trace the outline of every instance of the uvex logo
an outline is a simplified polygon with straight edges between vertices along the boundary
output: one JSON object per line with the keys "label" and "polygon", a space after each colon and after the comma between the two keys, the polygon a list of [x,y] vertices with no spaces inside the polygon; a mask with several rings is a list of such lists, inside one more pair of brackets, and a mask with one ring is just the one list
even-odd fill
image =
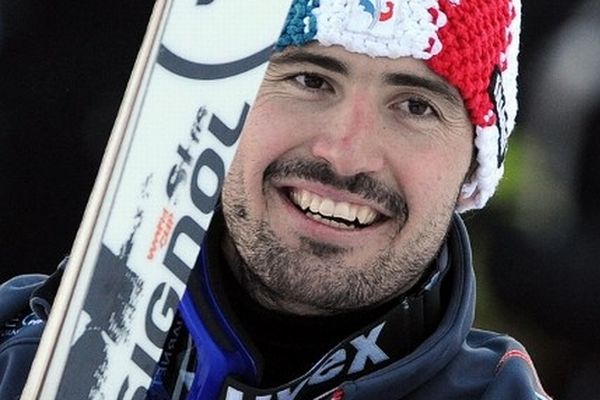
{"label": "uvex logo", "polygon": [[[247,387],[236,387],[235,382],[231,382],[222,395],[221,400],[293,400],[299,398],[330,399],[340,399],[344,392],[337,387],[350,376],[364,371],[371,366],[387,361],[389,357],[377,343],[385,324],[383,321],[366,334],[362,334],[345,343],[313,368],[309,373],[298,379],[288,387],[274,391],[265,390],[260,391]],[[317,396],[313,393],[321,393]]]}

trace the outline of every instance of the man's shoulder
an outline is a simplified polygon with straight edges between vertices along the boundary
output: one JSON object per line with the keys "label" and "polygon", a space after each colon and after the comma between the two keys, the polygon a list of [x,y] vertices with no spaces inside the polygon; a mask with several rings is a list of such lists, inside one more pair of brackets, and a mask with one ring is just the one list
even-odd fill
{"label": "man's shoulder", "polygon": [[16,338],[27,337],[33,332],[30,328],[34,326],[43,324],[43,320],[32,310],[31,305],[32,295],[44,285],[47,280],[47,276],[38,274],[16,276],[0,286],[0,355],[4,352]]}
{"label": "man's shoulder", "polygon": [[510,336],[494,332],[476,329],[472,329],[466,339],[460,352],[450,367],[456,371],[461,371],[464,380],[468,381],[472,380],[474,384],[481,385],[483,392],[481,399],[489,400],[510,398],[519,400],[550,399],[543,389],[532,359],[522,344]]}
{"label": "man's shoulder", "polygon": [[433,398],[490,400],[550,400],[549,396],[543,390],[530,357],[523,346],[510,336],[476,329],[472,329],[467,336],[460,349],[445,366],[431,379],[419,387],[409,398],[421,400]]}
{"label": "man's shoulder", "polygon": [[39,342],[44,326],[44,320],[32,310],[30,304],[32,296],[47,282],[47,276],[36,274],[18,276],[0,285],[0,399],[16,399],[21,391],[24,384]]}

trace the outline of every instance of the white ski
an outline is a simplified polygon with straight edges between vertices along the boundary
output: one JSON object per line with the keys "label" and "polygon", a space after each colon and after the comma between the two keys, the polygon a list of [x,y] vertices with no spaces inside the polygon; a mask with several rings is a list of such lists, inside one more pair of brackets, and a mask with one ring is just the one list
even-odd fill
{"label": "white ski", "polygon": [[291,0],[157,0],[156,4],[72,251],[70,259],[21,399],[133,399],[144,398],[170,326],[219,196],[226,170],[232,159],[242,127],[263,76],[268,58],[281,31]]}

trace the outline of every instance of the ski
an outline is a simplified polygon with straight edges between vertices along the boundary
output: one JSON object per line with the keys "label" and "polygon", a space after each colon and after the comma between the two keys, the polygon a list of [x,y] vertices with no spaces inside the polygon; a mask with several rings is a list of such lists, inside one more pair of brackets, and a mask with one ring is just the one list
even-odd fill
{"label": "ski", "polygon": [[228,1],[224,0],[157,0],[120,109],[64,275],[21,399],[144,399],[165,340],[218,199],[227,168],[233,158],[240,133],[267,66],[267,62],[285,20],[291,1],[273,0]]}

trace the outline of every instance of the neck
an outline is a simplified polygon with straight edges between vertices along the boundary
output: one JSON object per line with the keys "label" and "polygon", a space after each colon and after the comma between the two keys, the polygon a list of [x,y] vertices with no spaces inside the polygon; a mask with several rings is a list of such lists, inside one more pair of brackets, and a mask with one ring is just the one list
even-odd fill
{"label": "neck", "polygon": [[[391,360],[404,356],[413,350],[433,332],[444,312],[443,304],[449,293],[441,289],[443,278],[450,264],[446,245],[425,278],[408,293],[379,306],[340,314],[335,316],[307,312],[305,308],[282,304],[262,294],[261,288],[244,273],[245,268],[231,238],[227,236],[224,221],[217,219],[210,229],[205,250],[209,261],[210,280],[222,309],[227,310],[231,323],[239,329],[238,334],[245,338],[247,345],[251,347],[255,358],[264,374],[261,387],[273,387],[291,380],[310,370],[325,353],[361,335],[369,338],[375,322],[378,326],[384,326],[381,343]],[[395,332],[391,337],[387,332]],[[384,365],[374,365],[374,369]],[[253,285],[246,284],[248,279]],[[448,277],[444,282],[452,281]],[[282,359],[281,354],[287,355]]]}
{"label": "neck", "polygon": [[[244,330],[260,355],[263,371],[260,387],[264,388],[277,386],[294,379],[312,368],[323,355],[341,343],[351,341],[353,337],[371,337],[374,322],[381,327],[385,326],[385,331],[394,332],[392,336],[381,334],[382,339],[392,337],[391,342],[385,349],[391,360],[399,358],[411,352],[430,335],[438,324],[443,312],[442,299],[440,290],[441,280],[445,273],[448,262],[447,253],[445,248],[436,261],[429,277],[410,294],[399,297],[381,305],[331,316],[306,312],[305,308],[295,308],[275,302],[260,295],[260,290],[247,290],[249,286],[244,284],[245,275],[237,252],[231,252],[234,248],[231,240],[222,243],[222,255],[233,268],[229,268],[221,264],[223,289],[227,296],[230,309],[234,311],[240,325]],[[281,354],[286,354],[283,361]]]}

